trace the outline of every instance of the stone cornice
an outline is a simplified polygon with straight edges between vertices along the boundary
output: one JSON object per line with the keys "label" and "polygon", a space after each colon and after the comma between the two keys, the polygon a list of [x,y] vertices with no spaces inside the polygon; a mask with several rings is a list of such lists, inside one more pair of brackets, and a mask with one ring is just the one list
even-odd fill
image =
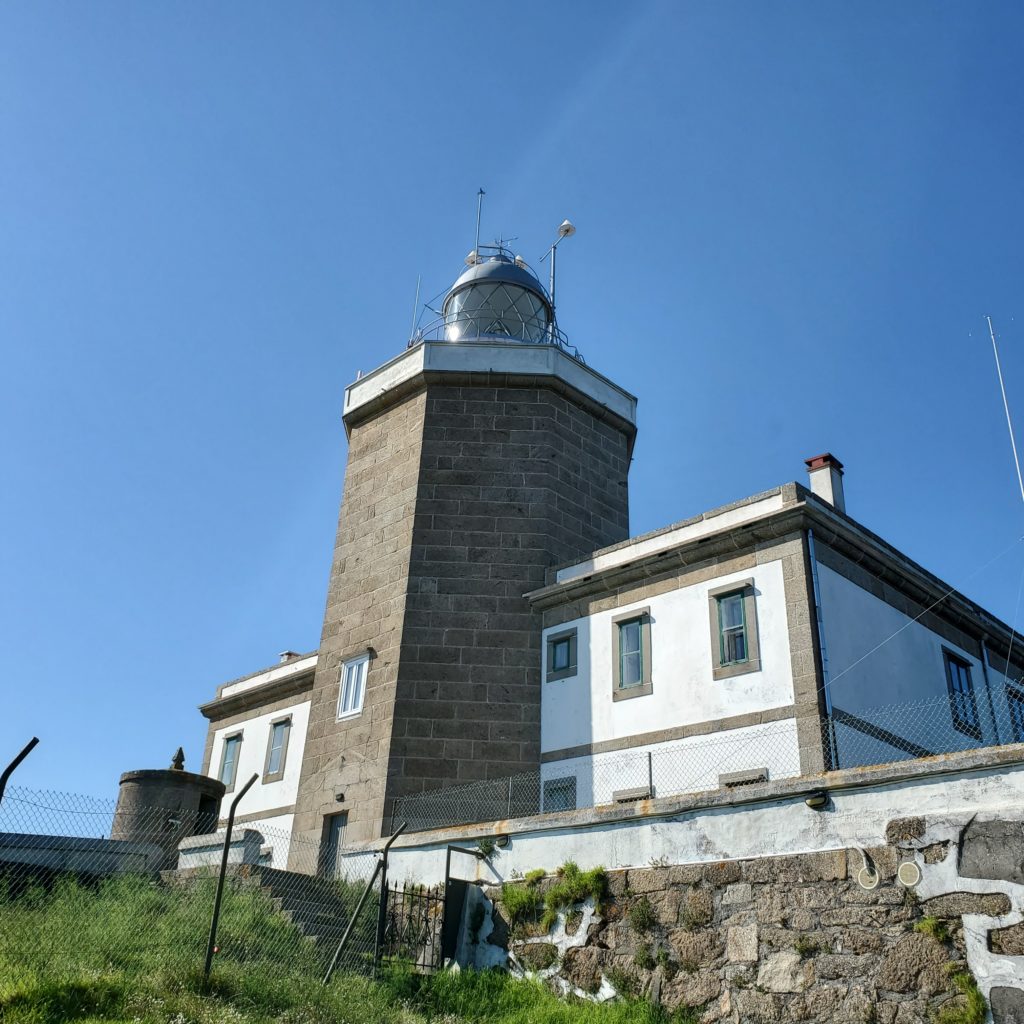
{"label": "stone cornice", "polygon": [[199,706],[199,710],[209,721],[216,721],[241,712],[261,707],[274,701],[312,691],[315,672],[315,665],[304,670],[216,699]]}
{"label": "stone cornice", "polygon": [[346,388],[344,420],[347,435],[353,427],[432,384],[451,386],[533,387],[550,389],[579,405],[596,418],[609,423],[628,436],[630,455],[636,434],[636,398],[597,372],[567,355],[555,346],[544,345],[426,342],[408,350]]}

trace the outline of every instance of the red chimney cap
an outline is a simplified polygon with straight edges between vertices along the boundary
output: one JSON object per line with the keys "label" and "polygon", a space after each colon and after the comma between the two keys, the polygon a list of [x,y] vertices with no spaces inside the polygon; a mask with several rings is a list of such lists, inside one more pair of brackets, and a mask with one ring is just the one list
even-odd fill
{"label": "red chimney cap", "polygon": [[809,471],[827,467],[833,468],[841,473],[843,470],[843,464],[834,456],[830,453],[824,453],[807,459],[806,458],[805,463]]}

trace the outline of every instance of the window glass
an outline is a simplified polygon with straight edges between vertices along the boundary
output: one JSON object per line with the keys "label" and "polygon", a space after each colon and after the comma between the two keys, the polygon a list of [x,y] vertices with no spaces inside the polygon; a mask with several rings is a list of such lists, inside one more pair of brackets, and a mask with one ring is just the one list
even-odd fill
{"label": "window glass", "polygon": [[643,679],[643,668],[641,620],[637,619],[619,624],[620,678],[620,688],[642,685]]}
{"label": "window glass", "polygon": [[747,660],[747,645],[744,612],[744,598],[742,593],[734,593],[718,599],[721,651],[721,660],[723,664],[733,664]]}
{"label": "window glass", "polygon": [[945,652],[947,682],[950,695],[952,721],[955,728],[980,738],[980,722],[972,684],[969,664],[949,652]]}
{"label": "window glass", "polygon": [[237,760],[241,742],[241,736],[226,737],[224,743],[220,781],[227,786],[233,785],[237,766]]}
{"label": "window glass", "polygon": [[339,717],[358,714],[361,710],[364,696],[366,675],[369,657],[365,655],[344,663],[342,667],[338,712]]}
{"label": "window glass", "polygon": [[575,776],[549,780],[544,783],[543,798],[545,812],[572,810],[576,809],[576,787],[577,781]]}
{"label": "window glass", "polygon": [[267,774],[276,774],[281,771],[285,740],[288,723],[287,721],[274,723],[271,728],[270,751],[267,766]]}
{"label": "window glass", "polygon": [[570,650],[571,646],[569,638],[566,638],[556,641],[552,645],[552,669],[556,671],[567,669],[570,663]]}

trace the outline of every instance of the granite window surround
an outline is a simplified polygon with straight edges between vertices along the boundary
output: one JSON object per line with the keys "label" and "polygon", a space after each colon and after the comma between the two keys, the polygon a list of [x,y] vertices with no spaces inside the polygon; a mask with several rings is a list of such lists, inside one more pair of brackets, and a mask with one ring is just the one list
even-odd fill
{"label": "granite window surround", "polygon": [[[243,730],[224,735],[221,756],[221,761],[218,779],[225,784],[225,795],[233,792],[238,772],[238,765],[243,739]],[[231,755],[229,759],[229,750]]]}
{"label": "granite window surround", "polygon": [[[653,691],[652,670],[651,616],[649,606],[632,609],[612,617],[611,621],[612,635],[612,700],[617,701],[650,695]],[[640,658],[641,664],[640,679],[638,683],[623,686],[621,638],[623,627],[636,621],[640,628]]]}
{"label": "granite window surround", "polygon": [[[288,748],[292,726],[292,715],[288,713],[271,721],[269,730],[262,782],[264,784],[277,782],[283,779],[286,765]],[[279,726],[283,727],[277,771],[271,771],[271,764],[274,747],[275,729]]]}
{"label": "granite window surround", "polygon": [[[576,627],[549,635],[546,641],[546,669],[545,678],[548,682],[572,677],[577,675],[578,667],[577,657],[578,643],[578,636]],[[556,667],[557,655],[561,652],[567,652],[566,664]]]}
{"label": "granite window surround", "polygon": [[[713,680],[720,680],[761,670],[756,605],[756,592],[754,578],[748,578],[708,589],[708,596]],[[722,599],[734,595],[741,596],[743,600],[745,658],[741,661],[730,662],[725,659],[721,619]]]}
{"label": "granite window surround", "polygon": [[944,646],[942,650],[953,727],[958,731],[980,741],[982,737],[979,713],[974,689],[970,663],[960,655]]}

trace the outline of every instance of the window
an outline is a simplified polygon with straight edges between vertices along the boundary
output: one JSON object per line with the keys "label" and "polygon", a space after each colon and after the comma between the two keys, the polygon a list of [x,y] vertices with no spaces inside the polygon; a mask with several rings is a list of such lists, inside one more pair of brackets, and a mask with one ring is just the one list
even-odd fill
{"label": "window", "polygon": [[577,631],[573,629],[553,634],[547,638],[547,655],[546,680],[551,681],[566,678],[576,675],[577,671]]}
{"label": "window", "polygon": [[1007,687],[1005,692],[1014,741],[1019,742],[1024,742],[1024,692],[1015,688]]}
{"label": "window", "polygon": [[950,703],[953,725],[957,730],[980,740],[982,736],[979,717],[972,683],[969,663],[950,651],[944,650],[944,656],[948,690],[950,695]]}
{"label": "window", "polygon": [[225,737],[222,753],[221,767],[219,776],[220,780],[225,785],[227,793],[233,789],[237,773],[237,764],[242,741],[242,732]]}
{"label": "window", "polygon": [[652,690],[651,637],[649,608],[642,608],[612,618],[613,701],[651,694]]}
{"label": "window", "polygon": [[543,812],[548,812],[572,810],[576,809],[576,801],[577,781],[575,776],[546,780],[543,787]]}
{"label": "window", "polygon": [[748,579],[709,589],[713,678],[717,680],[760,670],[754,580]]}
{"label": "window", "polygon": [[338,718],[340,719],[357,715],[361,712],[364,698],[366,679],[369,661],[369,654],[358,657],[342,663],[338,711]]}
{"label": "window", "polygon": [[288,744],[291,728],[291,716],[287,716],[271,723],[264,769],[263,782],[267,783],[279,781],[283,778]]}

